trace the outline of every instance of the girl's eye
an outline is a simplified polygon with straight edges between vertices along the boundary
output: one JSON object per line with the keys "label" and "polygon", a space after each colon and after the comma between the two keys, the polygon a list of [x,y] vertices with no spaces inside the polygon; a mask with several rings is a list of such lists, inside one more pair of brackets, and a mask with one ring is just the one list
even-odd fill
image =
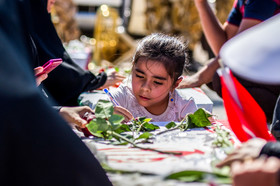
{"label": "girl's eye", "polygon": [[163,83],[155,81],[153,82],[158,85],[163,85]]}
{"label": "girl's eye", "polygon": [[144,76],[139,76],[141,75],[136,74],[136,77],[140,78],[144,78]]}

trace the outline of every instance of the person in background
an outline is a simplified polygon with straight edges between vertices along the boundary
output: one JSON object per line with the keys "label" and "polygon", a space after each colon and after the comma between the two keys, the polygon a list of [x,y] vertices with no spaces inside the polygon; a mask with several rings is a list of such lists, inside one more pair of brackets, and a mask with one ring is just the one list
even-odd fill
{"label": "person in background", "polygon": [[[280,76],[279,72],[280,66],[280,52],[279,54],[280,45],[277,39],[280,31],[280,15],[276,15],[270,19],[239,35],[226,43],[222,48],[220,54],[223,63],[231,69],[231,71],[245,79],[255,82],[280,86]],[[231,168],[233,180],[233,185],[238,186],[252,185],[256,186],[260,186],[264,185],[269,186],[275,186],[280,184],[279,180],[280,162],[280,141],[267,141],[259,138],[253,138],[244,143],[230,154],[216,166],[221,167],[227,165],[231,165]],[[280,116],[280,94],[275,106],[271,131],[275,138],[279,140],[280,136],[280,124],[279,120]],[[245,54],[244,50],[250,48]],[[261,41],[258,39],[262,37]]]}
{"label": "person in background", "polygon": [[[207,0],[195,0],[195,2],[200,18],[203,30],[207,40],[212,50],[217,57],[213,59],[199,71],[195,74],[183,80],[177,88],[183,88],[198,87],[204,84],[208,84],[221,98],[221,87],[218,74],[215,72],[219,67],[218,58],[219,52],[224,43],[240,33],[266,20],[276,14],[280,12],[280,7],[274,0],[235,0],[233,7],[226,22],[222,25],[216,17],[208,3]],[[250,82],[241,78],[236,76],[238,80],[249,92],[258,103],[264,111],[267,117],[267,121],[271,123],[274,108],[278,95],[280,92],[280,88],[276,86]]]}
{"label": "person in background", "polygon": [[42,84],[46,93],[52,97],[58,105],[69,106],[78,106],[78,96],[83,92],[97,89],[101,87],[105,88],[114,85],[118,82],[121,82],[125,77],[113,71],[110,74],[102,73],[96,76],[90,72],[82,69],[74,62],[65,50],[61,41],[57,34],[51,19],[49,12],[55,0],[29,0],[32,1],[29,15],[26,15],[33,24],[29,29],[28,33],[30,36],[30,47],[34,54],[32,54],[34,63],[32,63],[33,69],[38,66],[42,66],[45,62],[55,58],[62,58],[63,60],[62,64],[54,70]]}
{"label": "person in background", "polygon": [[[70,107],[62,106],[53,106],[53,107],[69,124],[73,124],[77,126],[79,128],[85,128],[92,118],[90,117],[86,117],[87,115],[94,116],[94,112],[90,107],[86,106],[74,106]],[[43,71],[43,67],[39,66],[34,69],[34,73],[36,77],[36,83],[38,87],[41,83],[43,81],[48,77],[48,74],[42,74],[37,76],[37,74],[41,73]],[[126,121],[130,121],[131,119],[129,111],[121,107],[115,107],[114,109],[114,113],[117,114],[124,116]]]}
{"label": "person in background", "polygon": [[118,88],[112,91],[112,95],[120,105],[130,111],[134,117],[140,117],[144,116],[148,118],[152,118],[152,121],[181,121],[188,113],[192,113],[196,111],[197,107],[192,97],[183,96],[175,89],[182,80],[181,76],[188,59],[186,46],[179,38],[157,33],[155,33],[143,38],[140,42],[136,50],[133,60],[132,74],[126,83],[121,84]]}
{"label": "person in background", "polygon": [[28,41],[29,37],[26,33],[26,29],[33,23],[25,16],[30,13],[30,0],[0,0],[1,7],[0,10],[0,41],[1,39],[0,52],[1,57],[0,64],[0,100],[2,109],[0,113],[0,145],[1,149],[0,158],[0,175],[1,185],[58,185],[97,186],[101,185],[108,186],[112,185],[105,172],[102,168],[97,160],[86,146],[71,129],[63,119],[54,111],[36,86],[33,69],[30,63],[31,59],[31,55],[27,49],[29,45]]}

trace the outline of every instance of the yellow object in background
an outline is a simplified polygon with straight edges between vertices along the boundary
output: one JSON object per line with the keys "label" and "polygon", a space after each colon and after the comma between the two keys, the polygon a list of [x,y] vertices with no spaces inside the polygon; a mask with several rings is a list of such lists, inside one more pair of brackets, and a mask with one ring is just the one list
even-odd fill
{"label": "yellow object in background", "polygon": [[94,37],[96,41],[96,42],[93,53],[93,59],[94,63],[98,66],[100,65],[102,60],[113,61],[114,58],[117,51],[117,45],[119,40],[117,31],[119,16],[117,10],[106,5],[102,5],[97,11],[94,32]]}

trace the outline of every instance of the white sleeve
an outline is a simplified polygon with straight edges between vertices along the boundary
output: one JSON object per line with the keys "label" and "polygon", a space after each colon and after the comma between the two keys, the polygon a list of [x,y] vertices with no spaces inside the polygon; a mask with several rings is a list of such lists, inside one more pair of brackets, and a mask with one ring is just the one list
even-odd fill
{"label": "white sleeve", "polygon": [[128,92],[127,86],[126,86],[122,84],[117,88],[112,90],[111,93],[113,97],[120,105],[121,106],[125,108],[127,108],[128,97],[128,93],[127,90]]}

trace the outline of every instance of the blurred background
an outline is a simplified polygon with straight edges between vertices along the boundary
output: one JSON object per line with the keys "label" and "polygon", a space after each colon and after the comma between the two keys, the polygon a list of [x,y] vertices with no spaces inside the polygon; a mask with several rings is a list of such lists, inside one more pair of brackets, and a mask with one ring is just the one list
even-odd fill
{"label": "blurred background", "polygon": [[[91,71],[96,74],[101,70],[110,68],[114,68],[123,73],[129,72],[131,66],[130,62],[138,40],[145,36],[154,32],[160,32],[183,37],[184,41],[188,44],[189,51],[190,63],[184,71],[185,75],[191,75],[199,70],[208,60],[214,56],[203,35],[198,14],[193,0],[57,0],[51,12],[52,20],[60,37],[63,42],[66,49],[75,62],[83,68]],[[233,4],[233,0],[207,0],[222,23],[225,22]],[[218,115],[219,119],[226,119],[222,100],[213,92],[205,86],[201,87],[214,103],[214,108],[213,113]]]}

